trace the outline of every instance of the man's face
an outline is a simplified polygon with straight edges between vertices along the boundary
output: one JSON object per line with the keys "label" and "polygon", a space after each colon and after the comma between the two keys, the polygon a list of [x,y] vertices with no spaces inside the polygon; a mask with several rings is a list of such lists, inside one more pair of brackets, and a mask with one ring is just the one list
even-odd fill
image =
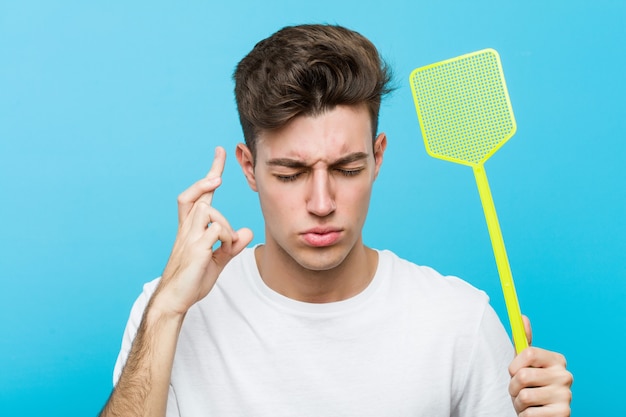
{"label": "man's face", "polygon": [[252,189],[258,192],[265,221],[266,241],[265,250],[271,254],[272,261],[282,266],[287,264],[313,271],[326,271],[341,265],[354,250],[362,246],[361,234],[367,213],[373,184],[381,166],[383,153],[386,145],[386,138],[383,133],[372,143],[370,116],[365,106],[339,106],[316,117],[306,116],[298,117],[282,128],[274,131],[265,132],[260,135],[257,146],[256,164],[252,164],[250,152],[243,144],[239,146],[237,155]]}

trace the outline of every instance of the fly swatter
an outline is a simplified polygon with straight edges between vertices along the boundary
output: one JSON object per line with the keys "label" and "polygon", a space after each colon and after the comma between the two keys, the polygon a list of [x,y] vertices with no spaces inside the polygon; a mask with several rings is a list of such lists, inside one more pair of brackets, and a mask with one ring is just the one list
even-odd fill
{"label": "fly swatter", "polygon": [[486,49],[415,69],[409,76],[418,117],[427,152],[433,157],[473,167],[474,172],[487,223],[503,291],[515,346],[518,353],[528,346],[520,310],[505,247],[483,164],[516,132],[516,125],[498,53],[492,49]]}

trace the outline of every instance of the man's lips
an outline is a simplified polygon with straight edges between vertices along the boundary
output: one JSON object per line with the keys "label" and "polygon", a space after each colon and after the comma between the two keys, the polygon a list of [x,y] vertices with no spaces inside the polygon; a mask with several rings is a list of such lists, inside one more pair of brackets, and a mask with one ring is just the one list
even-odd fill
{"label": "man's lips", "polygon": [[311,246],[318,247],[322,247],[329,246],[335,243],[339,240],[341,234],[341,230],[337,228],[314,228],[306,231],[301,234],[306,243]]}

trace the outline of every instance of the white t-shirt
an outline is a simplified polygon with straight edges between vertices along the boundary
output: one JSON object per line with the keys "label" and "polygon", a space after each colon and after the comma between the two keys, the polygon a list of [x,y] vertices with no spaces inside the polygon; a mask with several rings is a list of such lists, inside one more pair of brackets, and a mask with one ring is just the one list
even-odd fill
{"label": "white t-shirt", "polygon": [[[299,302],[280,295],[265,284],[257,269],[253,248],[247,248],[227,265],[209,295],[190,309],[183,323],[174,361],[168,403],[168,417],[225,416],[318,417],[323,416],[368,417],[421,416],[425,417],[480,416],[506,417],[516,415],[508,391],[509,377],[507,368],[513,357],[513,348],[501,323],[489,303],[486,295],[458,278],[442,276],[432,269],[415,265],[388,251],[380,251],[377,271],[370,285],[358,295],[344,301],[321,304]],[[115,369],[114,382],[119,378],[146,305],[158,283],[155,279],[147,284],[132,309]]]}

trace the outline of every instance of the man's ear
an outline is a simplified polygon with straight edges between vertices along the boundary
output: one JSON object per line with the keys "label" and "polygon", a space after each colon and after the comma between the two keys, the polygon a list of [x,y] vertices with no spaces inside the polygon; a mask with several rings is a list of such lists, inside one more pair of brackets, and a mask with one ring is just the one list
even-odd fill
{"label": "man's ear", "polygon": [[246,178],[249,185],[252,190],[256,192],[258,191],[257,187],[255,174],[254,169],[254,159],[250,150],[245,144],[239,143],[236,148],[236,157],[242,169],[243,173]]}
{"label": "man's ear", "polygon": [[387,144],[387,139],[385,133],[380,133],[377,137],[374,142],[374,147],[373,152],[374,150],[375,168],[375,177],[377,177],[383,161],[383,157]]}

